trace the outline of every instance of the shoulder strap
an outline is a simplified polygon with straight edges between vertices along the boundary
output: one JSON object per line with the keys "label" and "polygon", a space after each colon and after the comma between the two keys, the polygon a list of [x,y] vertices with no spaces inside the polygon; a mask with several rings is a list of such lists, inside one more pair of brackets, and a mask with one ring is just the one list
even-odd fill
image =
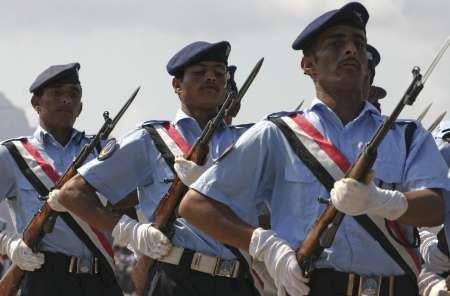
{"label": "shoulder strap", "polygon": [[[288,125],[279,117],[272,117],[268,119],[273,122],[283,133],[296,154],[325,188],[329,191],[333,188],[335,180],[315,157],[315,156],[311,154],[305,146],[297,137]],[[378,227],[367,215],[362,215],[352,217],[378,242],[388,254],[404,271],[412,280],[416,281],[416,274],[406,262],[380,229]]]}
{"label": "shoulder strap", "polygon": [[[28,165],[20,153],[15,145],[11,140],[3,144],[8,150],[18,166],[23,175],[24,175],[36,191],[42,196],[47,196],[50,190],[36,175],[33,171]],[[108,261],[105,256],[95,245],[83,229],[74,219],[69,213],[65,212],[59,213],[59,215],[63,220],[75,234],[89,249],[93,254],[101,260],[103,265],[107,268],[108,272],[114,275],[114,273],[111,265]],[[108,253],[111,252],[110,255],[113,256],[112,249],[107,251]],[[102,244],[106,243],[100,239]],[[27,141],[25,138],[20,141]],[[95,231],[94,229],[91,230]]]}
{"label": "shoulder strap", "polygon": [[16,163],[22,173],[38,193],[41,196],[47,196],[49,192],[47,188],[34,173],[27,164],[16,147],[12,142],[13,141],[3,142],[2,146],[3,144],[10,153],[13,159]]}
{"label": "shoulder strap", "polygon": [[414,122],[409,122],[406,127],[405,130],[405,139],[406,153],[406,157],[408,157],[412,143],[414,138],[414,134],[417,128],[417,124]]}
{"label": "shoulder strap", "polygon": [[175,174],[174,167],[174,157],[173,153],[172,153],[155,128],[153,124],[148,124],[143,126],[146,130],[152,139],[154,143],[156,148],[161,154],[166,163]]}

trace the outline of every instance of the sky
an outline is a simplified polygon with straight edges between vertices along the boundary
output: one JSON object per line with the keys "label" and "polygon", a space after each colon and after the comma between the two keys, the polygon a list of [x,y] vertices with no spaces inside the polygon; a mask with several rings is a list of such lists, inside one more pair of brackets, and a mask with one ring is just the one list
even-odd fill
{"label": "sky", "polygon": [[[228,40],[232,46],[229,63],[237,65],[236,81],[241,84],[259,58],[266,57],[263,67],[244,99],[237,123],[254,122],[273,112],[294,109],[303,98],[308,105],[315,96],[312,81],[300,69],[301,52],[291,50],[291,43],[308,23],[327,10],[338,8],[348,1],[315,0],[241,0],[217,1],[191,0],[147,1],[131,0],[53,1],[49,0],[31,1],[2,1],[0,23],[1,44],[0,90],[16,110],[22,109],[31,127],[37,125],[37,117],[30,105],[29,87],[37,75],[52,64],[63,64],[77,61],[81,63],[80,78],[83,88],[84,109],[76,124],[77,128],[94,134],[102,124],[102,112],[107,110],[114,115],[135,88],[141,84],[142,90],[113,133],[117,136],[123,135],[141,122],[151,119],[172,119],[180,103],[171,86],[171,78],[165,70],[166,63],[177,51],[189,43],[199,40],[213,42]],[[384,87],[389,94],[381,103],[385,113],[389,113],[398,102],[411,80],[411,68],[417,64],[425,71],[443,42],[450,34],[450,1],[444,0],[373,0],[361,2],[368,8],[370,17],[367,29],[368,41],[380,51],[382,59],[377,69],[375,84]],[[433,73],[415,104],[405,109],[400,117],[415,118],[430,102],[434,103],[424,122],[426,127],[441,111],[450,110],[450,50]],[[29,133],[28,129],[17,128],[17,136]],[[13,122],[2,117],[2,125]],[[16,121],[24,121],[23,116],[18,116]]]}

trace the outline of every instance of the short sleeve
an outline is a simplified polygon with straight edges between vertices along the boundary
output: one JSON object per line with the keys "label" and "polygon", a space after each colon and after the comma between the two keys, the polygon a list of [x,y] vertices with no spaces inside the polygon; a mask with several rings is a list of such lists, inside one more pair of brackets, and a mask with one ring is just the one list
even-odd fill
{"label": "short sleeve", "polygon": [[6,147],[0,144],[0,200],[2,200],[13,195],[15,180],[15,175],[14,171],[15,167],[15,164]]}
{"label": "short sleeve", "polygon": [[240,137],[235,146],[222,157],[191,186],[191,188],[209,197],[227,205],[239,216],[248,223],[253,224],[257,223],[257,204],[262,200],[267,199],[270,195],[266,190],[272,190],[273,178],[271,177],[275,169],[273,165],[277,162],[271,161],[273,151],[269,149],[274,126],[269,121],[264,121],[255,125]]}
{"label": "short sleeve", "polygon": [[151,145],[149,136],[144,129],[137,129],[118,141],[110,154],[101,160],[98,158],[91,161],[81,167],[78,171],[89,184],[108,199],[111,203],[115,204],[129,193],[139,186],[143,181],[151,172],[152,166],[149,155],[150,151],[149,146]]}

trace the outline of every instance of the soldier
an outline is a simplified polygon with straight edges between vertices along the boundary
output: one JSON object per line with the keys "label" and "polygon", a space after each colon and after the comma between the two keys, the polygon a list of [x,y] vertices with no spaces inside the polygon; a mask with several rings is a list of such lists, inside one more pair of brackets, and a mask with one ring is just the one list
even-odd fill
{"label": "soldier", "polygon": [[369,44],[367,44],[368,62],[368,93],[366,96],[368,101],[374,105],[381,113],[381,107],[379,101],[385,97],[386,97],[387,93],[382,87],[374,86],[373,83],[375,75],[375,69],[380,62],[381,57],[377,49]]}
{"label": "soldier", "polygon": [[[367,63],[365,26],[369,16],[363,5],[352,2],[339,9],[327,12],[308,25],[293,43],[293,49],[303,50],[302,70],[314,80],[317,98],[306,111],[276,114],[256,124],[240,137],[235,146],[194,183],[180,204],[178,213],[193,225],[222,242],[248,251],[254,260],[263,261],[278,287],[279,294],[304,295],[418,295],[415,273],[420,267],[420,261],[413,247],[416,242],[391,236],[382,230],[386,222],[407,239],[413,233],[412,226],[439,225],[443,218],[443,204],[440,190],[448,184],[447,169],[430,136],[419,124],[412,135],[411,143],[407,146],[405,132],[410,123],[398,121],[379,147],[377,159],[374,166],[375,178],[368,185],[344,178],[335,183],[330,199],[338,210],[355,217],[345,216],[331,247],[326,249],[314,264],[311,272],[307,278],[296,261],[295,251],[302,243],[309,229],[325,206],[316,202],[318,198],[331,195],[311,171],[313,164],[302,161],[304,154],[289,143],[302,141],[307,152],[331,174],[343,174],[384,119],[372,105],[365,102],[364,87]],[[254,204],[262,200],[270,205],[272,230],[257,229],[257,215]],[[373,221],[380,222],[375,229],[362,226],[357,218],[365,213]],[[381,245],[376,240],[389,243]],[[388,254],[400,254],[393,258]],[[237,171],[236,163],[242,164]]]}
{"label": "soldier", "polygon": [[[0,147],[0,196],[8,202],[17,234],[0,232],[0,254],[7,254],[14,264],[26,272],[21,289],[21,295],[123,295],[114,278],[112,269],[104,259],[97,257],[68,225],[66,219],[57,218],[53,231],[43,237],[38,253],[34,253],[23,241],[21,235],[28,223],[44,202],[40,197],[45,196],[90,139],[84,133],[72,128],[82,109],[82,88],[80,84],[78,72],[80,63],[70,63],[72,64],[51,66],[40,74],[29,88],[32,94],[31,103],[39,118],[39,125],[32,136],[5,141]],[[103,240],[106,247],[109,243],[108,239],[99,232],[98,234]]]}
{"label": "soldier", "polygon": [[[172,85],[180,101],[181,108],[173,121],[149,121],[123,138],[120,142],[108,144],[109,149],[105,150],[102,157],[87,164],[77,171],[80,173],[64,186],[60,192],[52,194],[50,204],[55,208],[63,209],[59,203],[89,223],[112,233],[116,244],[123,246],[130,245],[139,253],[158,260],[151,272],[150,295],[253,295],[254,291],[245,273],[244,262],[239,262],[233,251],[198,230],[183,219],[177,219],[175,223],[175,232],[171,241],[161,232],[150,224],[141,223],[105,210],[96,200],[95,191],[101,192],[114,205],[136,187],[138,188],[140,208],[151,222],[153,213],[160,200],[165,194],[175,176],[173,170],[179,171],[180,162],[188,176],[183,182],[189,186],[209,165],[202,167],[177,156],[174,169],[170,163],[174,157],[187,152],[209,120],[215,116],[225,94],[227,74],[227,61],[231,45],[226,41],[211,43],[199,41],[188,45],[175,54],[167,64],[167,72],[173,76]],[[238,137],[236,130],[223,123],[214,135],[210,147],[210,158],[217,159]]]}
{"label": "soldier", "polygon": [[[447,240],[450,222],[448,219],[450,216],[448,211],[449,207],[448,202],[448,198],[446,198],[446,218],[444,223],[441,227],[429,229],[424,229],[420,232],[421,240],[421,244],[420,249],[424,262],[423,268],[418,278],[420,293],[425,296],[437,296],[442,291],[448,291],[445,278],[450,274],[450,262],[448,245]],[[436,143],[444,159],[450,168],[450,121],[442,121],[439,126],[438,129],[434,135]],[[450,295],[449,293],[440,295]]]}

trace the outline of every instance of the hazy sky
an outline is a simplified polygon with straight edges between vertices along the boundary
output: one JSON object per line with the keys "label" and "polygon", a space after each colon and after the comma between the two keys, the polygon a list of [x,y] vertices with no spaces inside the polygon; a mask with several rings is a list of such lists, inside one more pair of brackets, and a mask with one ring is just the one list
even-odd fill
{"label": "hazy sky", "polygon": [[[314,94],[312,83],[299,68],[301,53],[291,50],[291,43],[305,26],[314,18],[327,10],[339,7],[348,1],[292,0],[256,0],[214,1],[192,0],[144,1],[131,0],[53,1],[20,1],[5,1],[1,4],[0,31],[1,36],[0,55],[2,62],[0,69],[0,89],[15,106],[25,109],[30,125],[36,125],[36,116],[30,105],[28,89],[35,77],[49,65],[77,61],[81,63],[80,77],[84,92],[84,110],[75,126],[92,133],[99,128],[103,111],[108,110],[114,114],[136,86],[142,85],[142,90],[116,130],[116,135],[120,135],[146,119],[172,119],[178,106],[178,100],[171,87],[171,78],[165,70],[166,63],[174,53],[190,42],[204,40],[212,42],[227,40],[232,44],[230,63],[238,65],[237,80],[239,86],[256,61],[264,55],[265,61],[260,73],[245,98],[237,122],[256,121],[271,112],[294,109],[302,98],[309,103]],[[376,84],[386,88],[389,96],[381,103],[385,112],[391,111],[405,90],[411,79],[411,70],[414,65],[421,66],[424,72],[445,38],[450,35],[450,1],[444,0],[421,1],[417,0],[373,0],[363,2],[371,14],[367,29],[368,41],[379,49],[383,58],[377,69]],[[415,117],[431,100],[435,103],[424,122],[425,126],[444,109],[450,110],[450,51],[430,78],[415,106],[407,108],[401,117]]]}

